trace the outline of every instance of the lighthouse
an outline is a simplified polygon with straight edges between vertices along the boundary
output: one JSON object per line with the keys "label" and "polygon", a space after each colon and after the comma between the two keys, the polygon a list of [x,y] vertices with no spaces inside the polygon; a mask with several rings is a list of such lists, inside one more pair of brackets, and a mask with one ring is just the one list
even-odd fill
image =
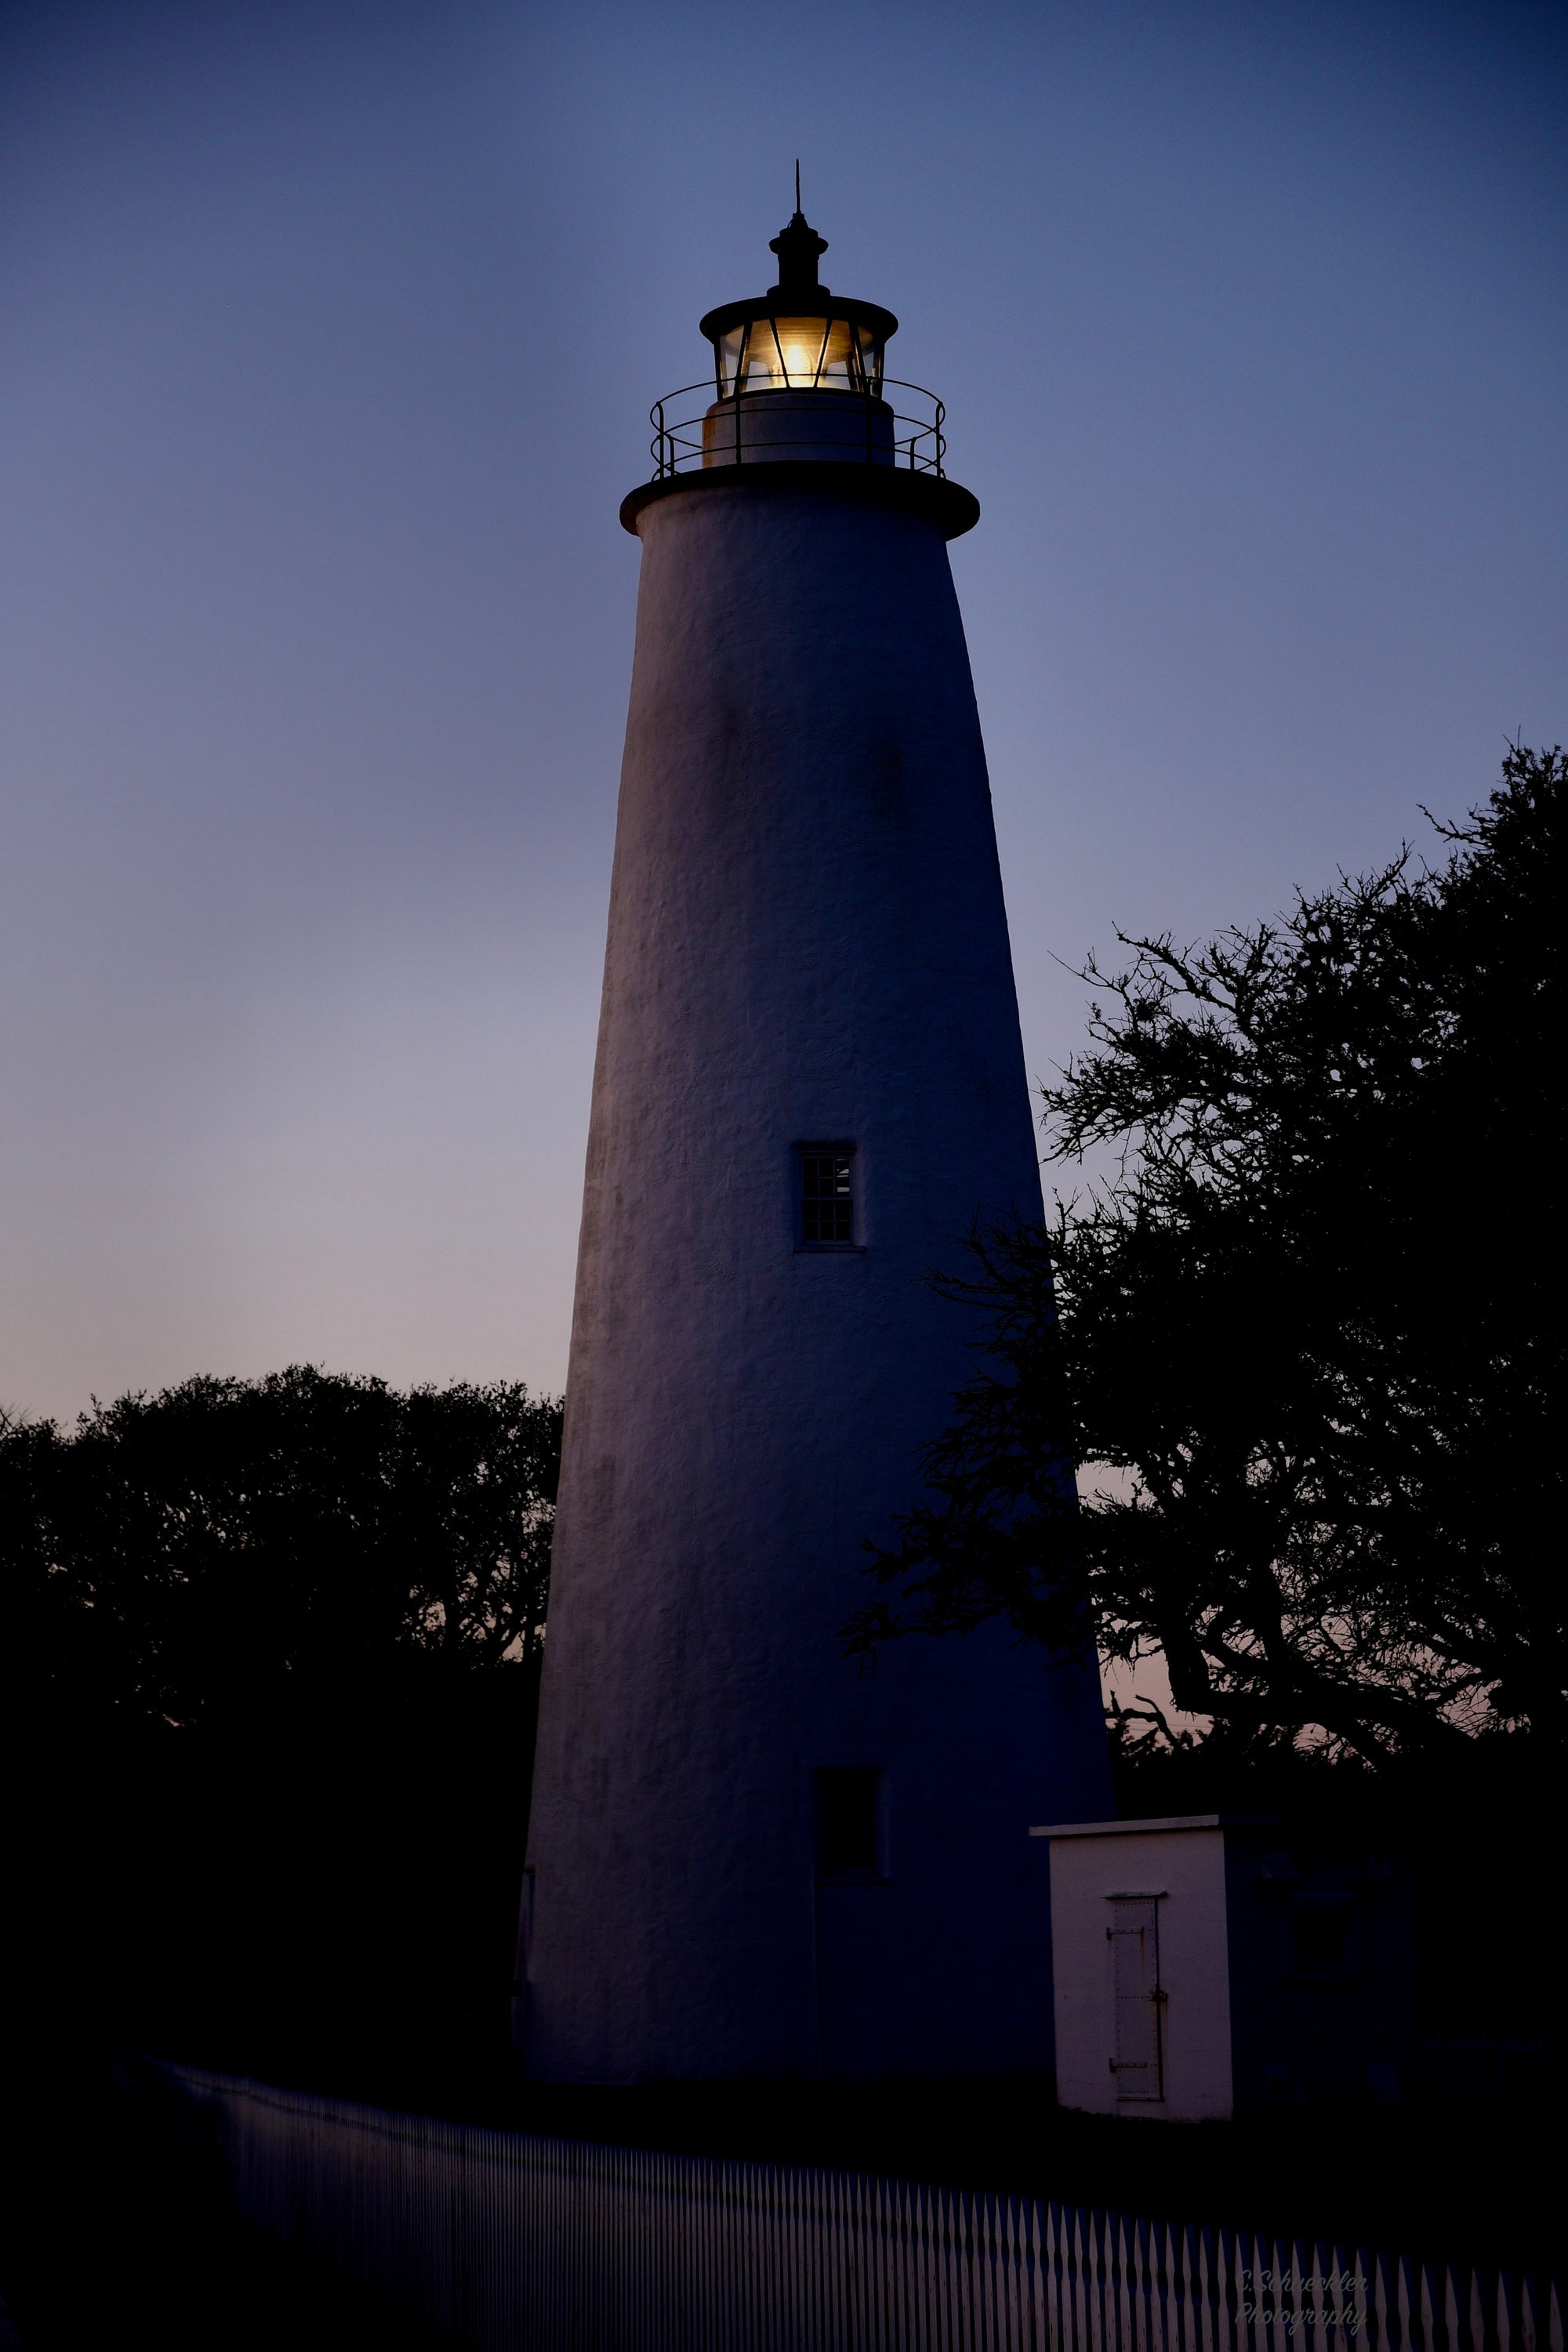
{"label": "lighthouse", "polygon": [[620,509],[641,548],[640,584],[585,1181],[525,1891],[524,2031],[530,2074],[555,2081],[966,2078],[1050,2073],[1052,2009],[1047,1851],[1028,1825],[1110,1813],[1108,1760],[1094,1661],[1056,1662],[993,1625],[965,1637],[899,1639],[862,1665],[846,1654],[842,1629],[865,1599],[868,1553],[921,1494],[920,1448],[942,1431],[973,1363],[973,1327],[928,1280],[957,1264],[973,1223],[1040,1212],[1039,1175],[982,738],[946,543],[979,520],[974,497],[947,477],[942,406],[886,373],[892,314],[820,283],[825,242],[795,210],[768,292],[709,312],[711,377],[654,411],[656,471]]}

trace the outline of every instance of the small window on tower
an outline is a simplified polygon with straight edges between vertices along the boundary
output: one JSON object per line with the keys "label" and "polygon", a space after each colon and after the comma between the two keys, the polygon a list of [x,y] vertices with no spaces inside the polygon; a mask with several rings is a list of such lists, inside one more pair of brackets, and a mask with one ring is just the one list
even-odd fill
{"label": "small window on tower", "polygon": [[817,1870],[819,1879],[866,1882],[886,1877],[883,1773],[878,1769],[840,1768],[819,1770],[816,1775]]}
{"label": "small window on tower", "polygon": [[798,1194],[797,1234],[799,1246],[808,1249],[853,1249],[857,1244],[853,1175],[854,1146],[846,1144],[812,1144],[797,1147]]}

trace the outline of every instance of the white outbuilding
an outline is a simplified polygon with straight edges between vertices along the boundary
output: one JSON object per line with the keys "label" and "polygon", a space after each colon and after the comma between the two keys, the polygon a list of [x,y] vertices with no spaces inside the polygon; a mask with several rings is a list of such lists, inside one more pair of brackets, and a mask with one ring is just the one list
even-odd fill
{"label": "white outbuilding", "polygon": [[1415,2086],[1418,2067],[1413,1890],[1408,1862],[1384,1850],[1270,1822],[1213,1815],[1081,1822],[1031,1829],[1030,1837],[1049,1840],[1057,2087],[1062,2105],[1091,2112],[1175,2120],[1223,2120],[1266,2106],[1303,2102],[1397,2101]]}

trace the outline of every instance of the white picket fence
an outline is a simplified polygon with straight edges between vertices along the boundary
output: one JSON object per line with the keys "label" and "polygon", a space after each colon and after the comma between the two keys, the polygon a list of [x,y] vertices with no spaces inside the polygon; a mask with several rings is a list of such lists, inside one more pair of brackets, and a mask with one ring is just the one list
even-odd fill
{"label": "white picket fence", "polygon": [[162,2063],[155,2069],[216,2146],[238,2216],[402,2301],[479,2352],[1564,2352],[1558,2289],[1505,2274],[1438,2270],[1399,2257],[1158,2224],[1025,2199],[954,2192],[866,2176],[699,2158],[537,2137],[391,2113]]}

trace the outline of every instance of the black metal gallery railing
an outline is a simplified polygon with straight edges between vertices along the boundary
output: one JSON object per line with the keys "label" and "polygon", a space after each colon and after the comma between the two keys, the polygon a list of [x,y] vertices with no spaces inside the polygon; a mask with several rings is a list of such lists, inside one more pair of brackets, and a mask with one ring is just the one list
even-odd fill
{"label": "black metal gallery railing", "polygon": [[[945,480],[945,404],[921,386],[884,377],[881,398],[837,388],[780,388],[716,398],[712,378],[672,392],[653,404],[649,416],[655,431],[650,445],[657,481],[710,467],[821,457],[889,466]],[[902,395],[910,404],[902,410],[890,396]]]}

